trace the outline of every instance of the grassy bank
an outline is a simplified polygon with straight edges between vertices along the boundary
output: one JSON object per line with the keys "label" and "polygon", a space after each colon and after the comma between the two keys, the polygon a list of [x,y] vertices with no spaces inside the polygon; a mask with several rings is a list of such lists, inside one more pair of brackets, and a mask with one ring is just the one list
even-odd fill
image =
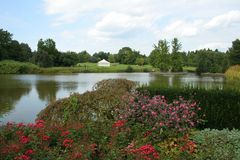
{"label": "grassy bank", "polygon": [[27,74],[38,73],[40,72],[40,68],[38,66],[31,63],[26,63],[20,62],[9,60],[4,60],[6,61],[1,61],[0,64],[0,74]]}
{"label": "grassy bank", "polygon": [[115,64],[111,64],[111,66],[109,67],[101,67],[97,66],[97,63],[85,63],[77,64],[76,66],[72,67],[57,67],[41,68],[31,63],[21,62],[19,62],[8,60],[4,61],[0,61],[0,74],[30,74],[39,73],[44,74],[65,73],[107,73],[128,72],[152,72],[159,71],[158,69],[154,68],[150,65],[139,66],[137,65]]}

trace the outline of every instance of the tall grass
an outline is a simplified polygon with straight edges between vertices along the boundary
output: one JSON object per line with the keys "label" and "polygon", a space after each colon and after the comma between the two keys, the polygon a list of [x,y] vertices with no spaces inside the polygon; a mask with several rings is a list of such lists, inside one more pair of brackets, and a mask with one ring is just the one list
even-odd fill
{"label": "tall grass", "polygon": [[240,65],[234,65],[236,66],[231,66],[225,73],[225,75],[227,79],[227,80],[234,81],[239,81],[240,79]]}

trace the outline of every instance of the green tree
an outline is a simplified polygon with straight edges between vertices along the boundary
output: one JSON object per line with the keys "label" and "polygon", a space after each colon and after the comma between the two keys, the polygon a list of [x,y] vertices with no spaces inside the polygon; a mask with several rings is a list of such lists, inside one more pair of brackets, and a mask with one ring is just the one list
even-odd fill
{"label": "green tree", "polygon": [[124,47],[120,49],[118,53],[118,62],[122,64],[134,64],[136,60],[136,58],[140,56],[140,53],[137,51],[133,50],[129,47]]}
{"label": "green tree", "polygon": [[76,65],[79,61],[78,60],[78,54],[74,52],[69,52],[71,51],[64,53],[62,53],[60,57],[61,65],[64,66],[72,66]]}
{"label": "green tree", "polygon": [[144,58],[140,57],[142,58],[138,57],[140,58],[137,58],[135,63],[140,66],[143,66],[145,62]]}
{"label": "green tree", "polygon": [[108,57],[109,62],[111,63],[115,63],[116,61],[116,57],[115,59],[116,55],[112,54],[111,53]]}
{"label": "green tree", "polygon": [[8,53],[9,53],[8,49],[10,48],[10,45],[12,41],[12,34],[7,31],[6,31],[2,29],[0,29],[0,60],[7,59],[9,58]]}
{"label": "green tree", "polygon": [[233,65],[240,64],[240,40],[238,39],[236,39],[236,40],[232,42],[232,46],[233,47],[229,48],[228,52],[230,64]]}
{"label": "green tree", "polygon": [[183,61],[182,57],[183,58],[180,52],[180,51],[182,47],[182,45],[177,38],[174,38],[171,43],[172,45],[172,53],[171,57],[172,61],[172,71],[175,72],[179,72],[183,71]]}
{"label": "green tree", "polygon": [[[58,66],[60,63],[60,54],[56,48],[56,43],[51,39],[47,39],[43,41],[41,38],[38,42],[37,47],[37,54],[44,54],[41,56],[42,55],[38,55],[36,60],[39,65],[43,64],[45,65],[41,67],[45,67]],[[42,62],[42,60],[45,60],[50,63],[48,64],[45,63],[47,62]]]}
{"label": "green tree", "polygon": [[160,68],[161,71],[169,71],[171,63],[171,59],[169,58],[171,58],[169,52],[169,47],[168,43],[165,39],[163,40],[159,40],[158,44],[156,46],[154,43],[154,50],[150,53],[149,60],[150,64],[155,67],[158,68]]}
{"label": "green tree", "polygon": [[80,63],[89,62],[91,57],[91,56],[87,51],[83,51],[79,53],[78,54],[79,61]]}

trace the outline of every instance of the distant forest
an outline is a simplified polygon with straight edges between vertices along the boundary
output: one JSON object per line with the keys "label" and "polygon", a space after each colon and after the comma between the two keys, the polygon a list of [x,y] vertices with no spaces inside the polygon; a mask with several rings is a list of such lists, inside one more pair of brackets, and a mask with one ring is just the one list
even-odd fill
{"label": "distant forest", "polygon": [[149,55],[150,56],[143,55],[139,52],[129,47],[123,47],[115,54],[108,52],[100,51],[91,55],[91,54],[86,51],[82,51],[78,53],[73,51],[62,52],[57,49],[55,41],[52,39],[45,39],[47,40],[40,39],[37,44],[37,51],[32,51],[27,43],[22,43],[18,41],[13,39],[13,34],[3,29],[0,29],[0,61],[5,60],[13,60],[23,62],[30,62],[37,65],[41,67],[66,66],[74,66],[79,63],[90,62],[95,63],[102,59],[105,59],[112,63],[128,64],[132,64],[141,65],[149,64],[163,71],[182,72],[184,66],[192,67],[196,67],[197,73],[211,72],[212,73],[221,73],[225,72],[228,67],[232,65],[240,64],[240,41],[238,38],[232,42],[232,46],[225,52],[221,52],[217,50],[206,49],[202,49],[193,51],[181,51],[182,43],[176,37],[170,42],[164,39],[160,40],[155,44],[153,45],[153,49]]}

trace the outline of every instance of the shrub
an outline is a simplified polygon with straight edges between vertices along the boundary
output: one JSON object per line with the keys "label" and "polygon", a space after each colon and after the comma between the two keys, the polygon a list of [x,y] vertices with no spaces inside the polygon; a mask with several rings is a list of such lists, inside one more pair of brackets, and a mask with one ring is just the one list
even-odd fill
{"label": "shrub", "polygon": [[34,73],[38,73],[39,71],[39,67],[33,64],[24,62],[20,62],[8,60],[4,60],[6,61],[1,61],[0,64],[0,74],[20,74],[24,73],[27,74]]}
{"label": "shrub", "polygon": [[132,67],[130,66],[128,66],[125,71],[126,72],[133,72],[134,71]]}
{"label": "shrub", "polygon": [[240,65],[234,65],[236,66],[231,66],[225,73],[225,75],[227,79],[227,80],[234,81],[239,81],[240,79]]}
{"label": "shrub", "polygon": [[61,99],[48,105],[45,109],[40,112],[37,119],[42,119],[50,123],[66,123],[79,122],[79,121],[83,122],[96,121],[96,120],[106,122],[113,120],[113,116],[112,112],[114,107],[122,103],[121,98],[122,95],[128,92],[135,86],[135,82],[127,80],[121,79],[111,79],[105,80],[99,82],[93,87],[93,91],[89,92],[86,92],[82,94],[74,93],[68,98]]}
{"label": "shrub", "polygon": [[221,130],[214,130],[207,129],[200,131],[196,132],[196,134],[191,137],[196,143],[197,145],[197,155],[196,159],[201,160],[209,159],[216,160],[239,160],[240,158],[240,131],[238,130],[231,130],[231,131],[227,129]]}
{"label": "shrub", "polygon": [[137,123],[141,124],[144,128],[148,128],[148,130],[154,134],[156,133],[154,139],[161,140],[167,137],[175,136],[181,133],[181,134],[186,133],[189,129],[193,128],[197,125],[203,121],[198,117],[197,112],[202,109],[193,101],[183,99],[185,98],[180,97],[170,102],[167,101],[164,96],[155,96],[151,98],[145,95],[137,93],[134,93],[127,97],[127,101],[125,107],[119,108],[121,109],[116,109],[117,114],[120,120],[124,120],[128,122],[128,124],[133,124],[133,125]]}

